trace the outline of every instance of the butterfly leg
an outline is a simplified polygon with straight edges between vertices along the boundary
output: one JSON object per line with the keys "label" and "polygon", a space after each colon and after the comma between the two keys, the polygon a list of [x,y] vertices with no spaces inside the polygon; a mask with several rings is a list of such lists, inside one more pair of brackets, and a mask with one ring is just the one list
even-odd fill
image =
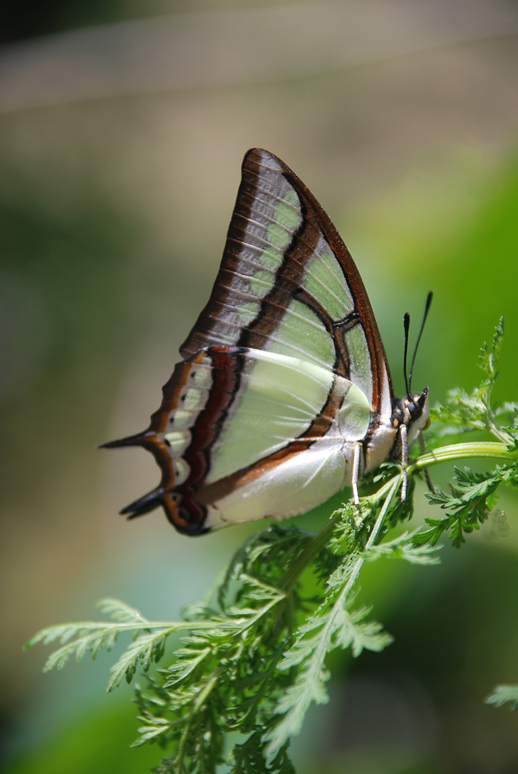
{"label": "butterfly leg", "polygon": [[353,497],[355,505],[359,505],[360,503],[358,491],[358,482],[359,478],[362,449],[362,444],[358,442],[353,445],[353,459],[352,476],[351,485]]}
{"label": "butterfly leg", "polygon": [[401,438],[401,461],[403,477],[401,492],[401,500],[403,503],[406,499],[408,478],[407,474],[408,452],[407,432],[407,428],[405,424],[401,424],[399,429]]}

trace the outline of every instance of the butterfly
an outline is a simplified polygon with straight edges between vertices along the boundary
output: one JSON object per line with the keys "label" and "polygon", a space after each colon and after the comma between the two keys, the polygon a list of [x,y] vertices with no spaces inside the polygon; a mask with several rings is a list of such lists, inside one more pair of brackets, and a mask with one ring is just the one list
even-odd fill
{"label": "butterfly", "polygon": [[161,506],[170,522],[182,533],[195,536],[232,523],[268,517],[279,520],[309,510],[350,484],[355,502],[359,504],[358,485],[363,475],[388,459],[400,458],[405,466],[408,446],[429,421],[428,391],[407,395],[400,400],[394,398],[389,368],[372,308],[356,265],[331,220],[311,192],[285,163],[266,150],[250,149],[243,158],[242,177],[221,263],[210,298],[180,351],[182,358],[163,390],[163,400],[145,432],[104,444],[108,447],[141,446],[153,454],[163,474],[158,487],[120,512],[133,518]]}

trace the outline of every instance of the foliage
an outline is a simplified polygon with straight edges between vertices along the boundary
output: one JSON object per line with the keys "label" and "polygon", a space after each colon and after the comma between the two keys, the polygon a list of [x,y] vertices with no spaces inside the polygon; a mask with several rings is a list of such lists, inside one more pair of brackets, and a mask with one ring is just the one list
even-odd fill
{"label": "foliage", "polygon": [[486,698],[486,702],[494,704],[497,706],[501,706],[504,704],[510,702],[512,711],[518,707],[518,685],[499,685],[494,690],[493,694]]}
{"label": "foliage", "polygon": [[[143,682],[134,686],[141,725],[136,745],[156,743],[168,754],[154,771],[164,774],[211,774],[226,760],[233,774],[294,774],[288,755],[289,739],[300,730],[309,705],[327,702],[328,654],[336,648],[349,649],[355,658],[364,650],[380,651],[393,640],[370,615],[370,608],[357,605],[358,579],[364,564],[386,557],[423,565],[438,563],[438,540],[447,533],[457,548],[474,529],[478,529],[496,503],[500,484],[518,487],[518,405],[512,404],[495,405],[492,398],[504,328],[500,321],[491,346],[483,345],[479,362],[484,374],[481,385],[471,392],[452,391],[448,405],[435,408],[432,450],[408,465],[408,497],[403,504],[397,495],[406,472],[391,463],[374,472],[367,484],[378,489],[363,498],[359,507],[349,502],[336,511],[317,534],[307,533],[292,524],[274,524],[253,535],[235,554],[218,588],[207,602],[186,608],[180,622],[149,621],[134,608],[110,598],[100,603],[100,610],[111,620],[52,626],[38,633],[28,644],[58,642],[62,645],[50,656],[44,669],[62,668],[71,655],[79,661],[88,653],[94,658],[101,649],[111,650],[120,634],[130,632],[134,639],[112,668],[108,690],[114,689],[124,677],[130,683],[137,669],[143,670]],[[446,512],[443,518],[426,518],[428,529],[391,535],[393,528],[411,517],[416,474],[439,462],[475,457],[496,459],[499,463],[485,475],[457,467],[448,493],[436,488],[428,495],[430,502]],[[486,430],[498,440],[437,446],[445,435],[475,430]],[[498,686],[488,702],[518,704],[518,687]],[[166,641],[176,634],[174,657],[166,662]],[[151,674],[150,669],[159,662],[163,665]]]}
{"label": "foliage", "polygon": [[[431,502],[449,513],[444,519],[427,518],[426,522],[432,529],[423,532],[415,538],[415,543],[435,545],[445,532],[449,532],[454,546],[459,547],[465,540],[465,535],[480,527],[497,503],[499,485],[504,482],[514,487],[518,486],[518,470],[514,453],[518,450],[518,403],[493,403],[493,391],[498,374],[497,365],[503,339],[504,326],[502,318],[495,329],[492,345],[485,343],[481,349],[478,363],[484,375],[481,384],[470,393],[457,389],[450,391],[448,406],[436,406],[432,411],[434,440],[446,435],[485,430],[498,439],[509,453],[506,464],[496,465],[494,470],[484,473],[475,473],[468,466],[463,469],[455,468],[452,484],[448,493],[435,488],[427,497]],[[500,425],[498,419],[508,420],[508,425]]]}

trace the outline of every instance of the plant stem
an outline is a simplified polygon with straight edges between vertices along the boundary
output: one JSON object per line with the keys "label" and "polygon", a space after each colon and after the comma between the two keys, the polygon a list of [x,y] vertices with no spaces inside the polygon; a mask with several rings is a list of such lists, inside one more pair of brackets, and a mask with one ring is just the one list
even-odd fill
{"label": "plant stem", "polygon": [[[371,531],[365,547],[365,552],[372,547],[383,524],[387,511],[399,485],[398,476],[392,483],[390,490],[387,495],[384,503],[381,509],[377,519]],[[347,597],[355,582],[362,566],[365,560],[365,554],[357,558],[355,566],[344,589],[343,599]]]}
{"label": "plant stem", "polygon": [[409,465],[407,470],[409,474],[427,467],[431,465],[466,458],[494,458],[509,461],[518,461],[518,454],[513,451],[509,451],[504,443],[486,441],[488,442],[480,442],[462,443],[444,446],[433,451],[422,455],[413,463]]}

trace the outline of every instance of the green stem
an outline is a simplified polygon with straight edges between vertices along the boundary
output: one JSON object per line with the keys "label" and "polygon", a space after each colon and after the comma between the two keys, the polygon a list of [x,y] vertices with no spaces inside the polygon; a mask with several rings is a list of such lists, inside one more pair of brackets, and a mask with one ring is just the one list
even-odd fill
{"label": "green stem", "polygon": [[[411,475],[432,465],[469,458],[488,458],[499,459],[506,462],[518,461],[518,452],[509,451],[505,443],[489,442],[478,442],[462,443],[444,446],[422,455],[407,467],[407,475]],[[389,480],[373,494],[364,499],[374,504],[384,499],[391,488],[395,480],[401,478],[401,473]]]}
{"label": "green stem", "polygon": [[433,451],[422,455],[413,463],[407,469],[409,474],[435,464],[466,458],[495,458],[504,461],[514,461],[518,460],[518,453],[513,451],[509,451],[504,443],[494,442],[486,441],[488,442],[480,442],[462,443],[444,446]]}
{"label": "green stem", "polygon": [[[393,479],[384,503],[382,507],[365,546],[365,551],[371,548],[374,544],[385,519],[386,514],[399,485],[398,476],[395,480]],[[355,565],[342,594],[342,598],[346,599],[350,591],[355,583],[362,566],[365,560],[365,554],[357,558]]]}

